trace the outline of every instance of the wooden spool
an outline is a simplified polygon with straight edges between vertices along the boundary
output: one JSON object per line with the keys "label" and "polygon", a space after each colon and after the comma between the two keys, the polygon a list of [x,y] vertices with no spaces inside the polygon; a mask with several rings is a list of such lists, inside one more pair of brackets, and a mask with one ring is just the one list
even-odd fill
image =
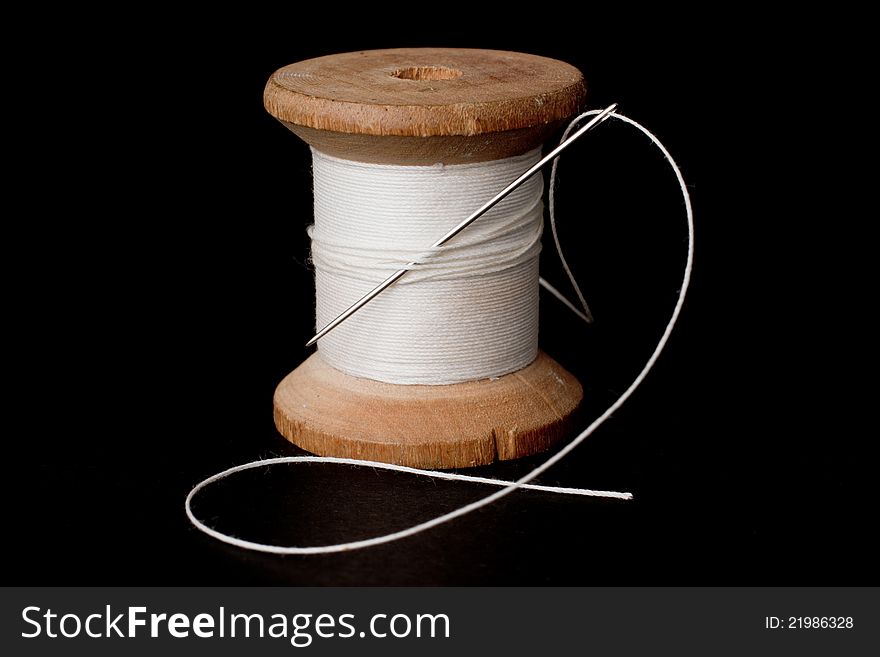
{"label": "wooden spool", "polygon": [[[584,102],[585,88],[581,72],[564,62],[527,54],[487,50],[425,48],[365,51],[327,56],[291,64],[273,73],[264,92],[265,109],[318,151],[350,160],[403,165],[451,164],[495,160],[527,152],[543,143]],[[323,362],[319,350],[279,383],[274,400],[275,425],[293,443],[315,454],[382,461],[423,468],[460,468],[517,458],[545,450],[565,434],[570,417],[582,399],[582,388],[575,378],[542,351],[531,365],[501,378],[447,385],[395,385],[346,375]]]}

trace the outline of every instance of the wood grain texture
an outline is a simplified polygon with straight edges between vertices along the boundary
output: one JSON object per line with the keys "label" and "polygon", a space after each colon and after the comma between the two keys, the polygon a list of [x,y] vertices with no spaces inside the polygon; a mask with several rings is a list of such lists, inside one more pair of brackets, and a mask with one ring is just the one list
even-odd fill
{"label": "wood grain texture", "polygon": [[495,379],[440,386],[396,385],[348,376],[331,367],[316,353],[283,380],[276,390],[274,401],[276,427],[284,436],[307,451],[317,454],[374,460],[431,469],[471,467],[520,457],[546,450],[565,435],[572,415],[582,399],[582,388],[578,381],[546,354],[539,352],[538,358],[523,370]]}
{"label": "wood grain texture", "polygon": [[[281,68],[272,75],[265,89],[264,102],[268,111],[280,120],[321,130],[361,134],[431,137],[441,135],[473,135],[506,131],[559,121],[577,110],[585,94],[583,78],[577,68],[559,61],[528,54],[489,50],[432,48],[405,48],[337,54],[298,62]],[[400,76],[399,72],[418,68],[457,71],[459,75],[446,79],[412,79]]]}
{"label": "wood grain texture", "polygon": [[[563,62],[527,54],[485,50],[425,48],[381,50],[340,54],[303,61],[279,69],[268,81],[263,98],[268,111],[315,149],[345,159],[387,164],[424,165],[486,161],[522,154],[541,144],[564,121],[580,109],[586,94],[581,72]],[[443,386],[401,386],[347,376],[326,364],[318,352],[285,378],[277,388],[274,401],[276,426],[287,439],[315,454],[382,461],[426,468],[453,468],[473,466],[530,455],[546,449],[562,437],[583,393],[577,380],[542,352],[530,366],[501,378]]]}
{"label": "wood grain texture", "polygon": [[378,139],[373,135],[352,134],[319,130],[282,121],[285,126],[311,146],[326,154],[344,159],[380,164],[415,165],[429,166],[441,162],[445,164],[456,164],[497,160],[525,153],[541,145],[559,128],[560,122],[499,133],[489,136],[445,136],[423,137],[385,136]]}
{"label": "wood grain texture", "polygon": [[264,91],[264,106],[276,118],[315,148],[332,155],[365,161],[401,164],[455,163],[499,159],[527,151],[539,145],[566,119],[581,109],[586,94],[582,73],[567,63],[534,55],[490,50],[430,48],[411,48],[354,52],[311,59],[286,66],[273,73]]}

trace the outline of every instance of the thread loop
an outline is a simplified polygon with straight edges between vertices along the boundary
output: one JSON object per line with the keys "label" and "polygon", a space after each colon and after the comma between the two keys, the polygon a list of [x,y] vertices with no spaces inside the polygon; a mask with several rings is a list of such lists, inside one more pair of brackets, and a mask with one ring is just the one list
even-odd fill
{"label": "thread loop", "polygon": [[[656,136],[638,122],[613,112],[610,116],[635,128],[647,137],[655,147],[659,149],[675,174],[683,198],[688,233],[687,256],[678,296],[670,317],[650,357],[633,381],[616,400],[573,439],[542,463],[519,479],[511,483],[496,480],[482,481],[504,487],[492,494],[444,514],[401,530],[367,539],[323,546],[281,546],[261,544],[237,538],[215,530],[196,518],[192,510],[192,500],[203,488],[235,472],[261,466],[270,461],[257,461],[238,466],[205,479],[192,489],[185,500],[185,511],[192,524],[201,531],[227,544],[255,551],[284,555],[327,554],[380,545],[416,535],[485,507],[506,496],[525,487],[561,460],[590,436],[610,417],[622,407],[646,378],[664,349],[678,320],[689,288],[694,258],[694,223],[692,206],[689,193],[681,171],[669,152]],[[288,463],[302,461],[333,463],[344,462],[453,480],[474,481],[473,477],[451,473],[439,473],[383,463],[326,457],[286,457],[270,460],[274,463]],[[566,494],[596,495],[631,500],[631,494],[606,491],[589,491],[585,489],[558,489],[553,492]],[[601,110],[590,110],[573,119],[565,134],[585,118],[596,114]],[[555,184],[558,157],[551,173],[551,186]],[[574,310],[574,304],[568,303],[569,307]]]}

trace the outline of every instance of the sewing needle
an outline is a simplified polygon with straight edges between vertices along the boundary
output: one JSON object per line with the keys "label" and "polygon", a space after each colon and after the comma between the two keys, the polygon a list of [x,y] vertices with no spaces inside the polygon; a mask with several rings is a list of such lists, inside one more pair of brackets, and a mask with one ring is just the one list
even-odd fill
{"label": "sewing needle", "polygon": [[[457,235],[502,200],[514,190],[537,173],[548,163],[585,133],[605,121],[617,107],[617,103],[613,103],[580,128],[565,141],[561,143],[497,194],[434,243],[430,248],[435,248],[443,245]],[[306,347],[312,345],[351,316],[377,296],[404,276],[418,262],[411,262],[403,268],[395,272],[362,297],[325,326],[306,343]]]}

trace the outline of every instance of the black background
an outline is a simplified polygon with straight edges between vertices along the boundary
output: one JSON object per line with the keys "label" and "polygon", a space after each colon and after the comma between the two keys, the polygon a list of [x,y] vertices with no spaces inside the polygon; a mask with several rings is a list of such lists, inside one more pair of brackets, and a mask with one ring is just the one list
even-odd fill
{"label": "black background", "polygon": [[[416,11],[377,18],[326,15],[321,22],[299,20],[296,12],[214,13],[190,20],[170,13],[80,33],[32,79],[17,108],[40,119],[37,154],[20,157],[17,179],[43,181],[27,199],[24,243],[33,248],[9,295],[26,309],[13,324],[10,360],[23,356],[29,367],[15,374],[10,414],[26,420],[8,441],[9,535],[15,538],[6,578],[20,584],[799,584],[857,584],[869,565],[868,516],[858,497],[859,436],[825,417],[834,403],[833,382],[815,371],[826,357],[802,349],[813,330],[799,322],[784,250],[774,252],[781,219],[764,208],[773,190],[748,175],[766,164],[741,142],[740,105],[759,69],[743,43],[737,51],[714,41],[712,30],[684,30],[677,17],[557,19],[561,24],[501,26],[492,16],[443,17]],[[232,549],[197,533],[183,516],[183,498],[194,483],[219,470],[255,458],[301,453],[275,433],[271,405],[274,386],[309,353],[301,347],[315,327],[305,227],[311,218],[309,149],[262,110],[262,87],[274,69],[299,59],[357,49],[426,45],[496,48],[525,51],[566,60],[585,72],[591,108],[618,101],[622,112],[653,129],[679,161],[694,199],[697,227],[695,279],[678,328],[656,368],[632,400],[581,448],[541,479],[543,483],[633,491],[631,504],[521,492],[456,522],[397,543],[343,555],[279,558]],[[559,212],[563,242],[598,321],[588,330],[543,295],[541,346],[585,383],[585,423],[626,387],[652,350],[675,301],[685,257],[685,218],[673,176],[647,140],[620,124],[606,124],[566,155],[562,164]],[[337,466],[297,466],[243,474],[203,496],[196,511],[218,527],[257,541],[311,545],[372,537],[436,515],[488,492],[476,487]],[[486,476],[516,477],[542,461],[542,456],[480,469]],[[548,239],[541,263],[545,276],[567,292]],[[334,22],[357,25],[357,36],[341,36]]]}

